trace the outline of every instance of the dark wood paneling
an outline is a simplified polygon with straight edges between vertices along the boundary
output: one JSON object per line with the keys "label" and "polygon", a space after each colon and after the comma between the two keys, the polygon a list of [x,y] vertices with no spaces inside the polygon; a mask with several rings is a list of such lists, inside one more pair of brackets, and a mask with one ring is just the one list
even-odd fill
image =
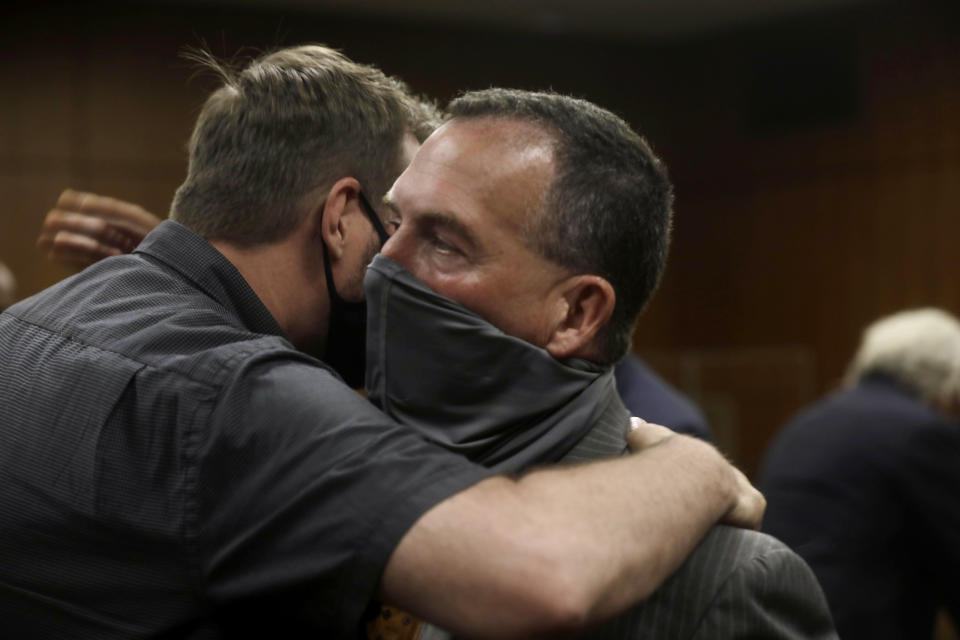
{"label": "dark wood paneling", "polygon": [[[136,201],[163,215],[185,168],[184,144],[209,83],[177,55],[185,46],[206,43],[217,55],[233,55],[243,46],[261,48],[310,41],[323,41],[407,79],[415,89],[445,100],[461,89],[499,85],[555,89],[592,99],[616,111],[645,133],[668,162],[677,187],[675,242],[664,283],[641,322],[635,343],[640,352],[685,354],[756,353],[758,349],[809,354],[808,369],[788,370],[777,363],[765,377],[755,364],[732,366],[686,390],[714,406],[716,415],[737,414],[723,425],[740,461],[751,471],[768,438],[786,415],[836,383],[865,323],[901,307],[931,304],[960,312],[955,241],[960,234],[960,23],[952,3],[892,4],[886,11],[850,11],[693,40],[652,45],[618,40],[407,24],[284,12],[97,3],[40,5],[13,10],[0,27],[0,183],[4,204],[0,227],[0,256],[18,275],[24,295],[62,278],[65,270],[48,265],[32,247],[36,229],[64,186],[89,189]],[[831,56],[843,73],[832,73],[814,102],[819,117],[804,118],[804,96],[818,91],[817,68],[830,68]],[[776,77],[783,99],[758,105],[765,77]],[[730,413],[722,407],[756,404],[763,389],[777,406]],[[662,370],[682,387],[689,383],[661,356]],[[789,92],[790,69],[802,69],[802,88]],[[814,65],[804,63],[805,47],[818,52]]]}

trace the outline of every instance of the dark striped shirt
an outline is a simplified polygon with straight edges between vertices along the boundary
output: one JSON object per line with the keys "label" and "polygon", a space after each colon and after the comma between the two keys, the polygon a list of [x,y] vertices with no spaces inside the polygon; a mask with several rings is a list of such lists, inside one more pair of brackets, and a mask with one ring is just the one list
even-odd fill
{"label": "dark striped shirt", "polygon": [[204,240],[175,222],[165,222],[132,254],[105,260],[0,314],[0,614],[5,638],[247,637],[353,637],[391,551],[412,523],[432,505],[489,474],[395,425],[315,359],[296,351],[281,333],[279,326],[233,265]]}

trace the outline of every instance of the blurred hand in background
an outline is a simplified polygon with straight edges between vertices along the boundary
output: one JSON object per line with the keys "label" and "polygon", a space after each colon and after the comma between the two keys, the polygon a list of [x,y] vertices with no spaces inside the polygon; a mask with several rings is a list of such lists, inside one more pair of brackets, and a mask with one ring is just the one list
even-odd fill
{"label": "blurred hand in background", "polygon": [[61,193],[55,206],[47,214],[37,241],[37,246],[46,251],[51,260],[64,264],[86,266],[106,257],[128,253],[133,250],[146,235],[161,222],[160,218],[139,205],[96,194],[66,189]]}

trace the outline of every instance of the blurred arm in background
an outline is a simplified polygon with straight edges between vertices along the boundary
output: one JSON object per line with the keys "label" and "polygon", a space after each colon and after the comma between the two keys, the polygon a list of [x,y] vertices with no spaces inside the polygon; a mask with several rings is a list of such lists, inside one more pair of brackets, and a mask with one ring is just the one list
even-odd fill
{"label": "blurred arm in background", "polygon": [[106,257],[131,252],[147,234],[161,222],[161,218],[135,204],[96,194],[66,189],[61,193],[54,208],[47,213],[37,243],[41,249],[46,250],[50,259],[63,264],[86,266]]}

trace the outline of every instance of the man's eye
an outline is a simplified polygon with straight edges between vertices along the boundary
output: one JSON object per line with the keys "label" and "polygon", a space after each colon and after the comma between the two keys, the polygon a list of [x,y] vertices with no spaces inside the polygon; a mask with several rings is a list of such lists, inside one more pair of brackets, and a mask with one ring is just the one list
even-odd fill
{"label": "man's eye", "polygon": [[460,252],[458,248],[435,235],[432,237],[431,242],[433,246],[438,252],[446,254],[459,254]]}
{"label": "man's eye", "polygon": [[385,221],[385,229],[389,235],[393,235],[401,226],[401,220],[398,218],[392,218]]}

